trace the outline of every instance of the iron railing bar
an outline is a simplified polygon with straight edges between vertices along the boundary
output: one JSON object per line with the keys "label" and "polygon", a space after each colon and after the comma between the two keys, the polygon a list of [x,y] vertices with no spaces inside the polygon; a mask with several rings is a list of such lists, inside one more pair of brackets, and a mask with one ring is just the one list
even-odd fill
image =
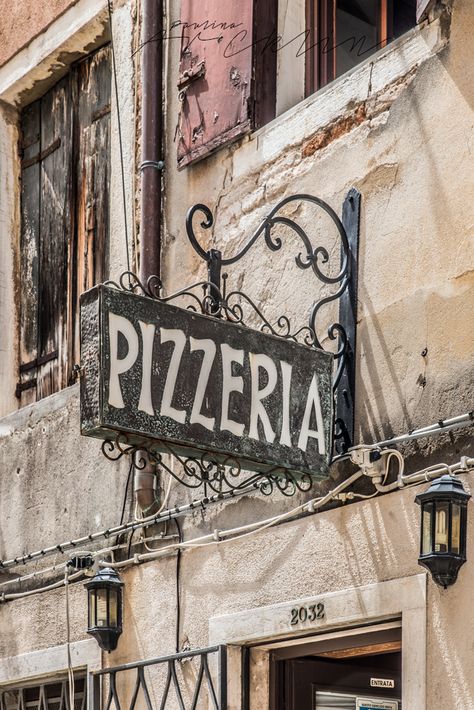
{"label": "iron railing bar", "polygon": [[140,676],[141,684],[147,707],[148,710],[153,710],[153,708],[149,694],[147,685],[144,673],[144,668],[139,666],[138,671],[138,675]]}
{"label": "iron railing bar", "polygon": [[116,710],[121,710],[120,702],[118,696],[116,686],[116,675],[117,674],[114,673],[110,674],[110,683],[112,695],[115,704]]}
{"label": "iron railing bar", "polygon": [[171,681],[171,674],[170,661],[168,661],[168,669],[164,692],[162,698],[162,700],[160,706],[160,710],[165,710],[165,708],[168,697]]}
{"label": "iron railing bar", "polygon": [[196,681],[195,692],[194,690],[193,698],[190,710],[196,710],[197,703],[199,695],[201,688],[204,670],[203,664],[203,660],[204,656],[201,656],[201,659],[198,674]]}
{"label": "iron railing bar", "polygon": [[180,710],[186,710],[182,696],[176,672],[175,664],[175,660],[170,661],[171,673],[177,696]]}
{"label": "iron railing bar", "polygon": [[227,646],[223,644],[219,646],[218,659],[218,668],[219,690],[219,710],[227,710]]}
{"label": "iron railing bar", "polygon": [[140,679],[139,669],[137,669],[137,673],[135,685],[132,697],[129,708],[129,710],[134,710],[135,705],[138,695],[140,687],[141,682]]}
{"label": "iron railing bar", "polygon": [[209,690],[211,697],[215,710],[220,710],[213,683],[208,664],[207,655],[203,655],[202,659],[205,673]]}
{"label": "iron railing bar", "polygon": [[155,665],[172,661],[179,661],[185,659],[190,658],[204,654],[216,653],[220,651],[221,646],[214,646],[201,649],[193,650],[147,660],[143,661],[125,664],[118,666],[92,671],[92,675],[96,676],[110,674],[147,666],[151,665]]}
{"label": "iron railing bar", "polygon": [[96,677],[89,673],[87,680],[87,710],[99,710],[102,706],[102,677]]}

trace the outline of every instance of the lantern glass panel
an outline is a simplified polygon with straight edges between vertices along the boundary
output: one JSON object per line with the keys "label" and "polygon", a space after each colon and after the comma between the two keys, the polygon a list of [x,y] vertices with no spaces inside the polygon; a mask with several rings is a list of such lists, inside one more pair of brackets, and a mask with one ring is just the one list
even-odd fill
{"label": "lantern glass panel", "polygon": [[108,626],[107,611],[107,589],[102,588],[101,590],[100,588],[96,590],[97,600],[97,612],[96,627],[104,627]]}
{"label": "lantern glass panel", "polygon": [[459,503],[452,503],[452,524],[451,545],[451,549],[452,553],[456,554],[460,554],[460,550],[461,542],[460,538],[461,522],[461,509]]}
{"label": "lantern glass panel", "polygon": [[433,509],[433,505],[430,503],[423,506],[422,527],[422,555],[426,555],[432,553],[431,528],[431,522]]}
{"label": "lantern glass panel", "polygon": [[88,602],[89,628],[96,626],[95,611],[95,599],[96,593],[94,589],[90,589],[88,597]]}
{"label": "lantern glass panel", "polygon": [[435,510],[435,539],[434,552],[438,552],[442,553],[447,552],[449,548],[448,544],[449,516],[449,503],[445,502],[437,502]]}
{"label": "lantern glass panel", "polygon": [[117,628],[118,624],[118,592],[114,589],[109,589],[109,623],[110,627]]}

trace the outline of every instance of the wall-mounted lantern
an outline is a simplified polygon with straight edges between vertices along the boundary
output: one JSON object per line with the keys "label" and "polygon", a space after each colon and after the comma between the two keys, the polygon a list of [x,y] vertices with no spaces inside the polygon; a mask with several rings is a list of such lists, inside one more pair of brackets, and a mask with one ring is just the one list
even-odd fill
{"label": "wall-mounted lantern", "polygon": [[103,568],[85,586],[88,591],[88,633],[95,637],[100,647],[109,652],[117,647],[118,639],[122,632],[122,590],[123,584],[117,572],[111,568]]}
{"label": "wall-mounted lantern", "polygon": [[445,588],[455,582],[460,568],[466,560],[467,504],[471,496],[465,491],[462,482],[456,477],[449,475],[445,475],[433,481],[429,489],[423,493],[417,495],[415,500],[421,507],[421,547],[419,563],[430,571],[435,582]]}

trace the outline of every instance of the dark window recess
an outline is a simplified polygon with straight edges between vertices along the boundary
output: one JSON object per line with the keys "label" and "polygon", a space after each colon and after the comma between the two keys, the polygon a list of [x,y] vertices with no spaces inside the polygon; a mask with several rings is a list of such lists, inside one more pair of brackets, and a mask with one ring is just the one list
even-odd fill
{"label": "dark window recess", "polygon": [[21,195],[20,288],[20,376],[16,391],[22,405],[33,402],[71,384],[73,380],[73,366],[79,360],[78,301],[81,293],[104,279],[109,225],[108,208],[109,196],[110,114],[110,47],[104,47],[74,66],[68,74],[42,97],[24,110],[21,117]]}
{"label": "dark window recess", "polygon": [[180,111],[176,137],[177,145],[178,165],[182,167],[206,156],[221,146],[270,121],[275,115],[276,79],[276,52],[268,47],[275,42],[277,27],[277,0],[210,0],[204,5],[194,0],[182,0],[180,24],[173,27],[172,36],[181,36],[180,71],[177,90],[180,100]]}
{"label": "dark window recess", "polygon": [[307,28],[306,53],[306,94],[309,95],[334,79],[345,73],[415,25],[417,21],[417,0],[307,0],[306,24]]}
{"label": "dark window recess", "polygon": [[[46,682],[39,685],[28,686],[19,688],[15,687],[0,689],[0,710],[71,710],[70,703],[69,682],[65,679],[60,679],[53,682]],[[74,710],[86,710],[87,704],[87,689],[84,677],[74,676]]]}

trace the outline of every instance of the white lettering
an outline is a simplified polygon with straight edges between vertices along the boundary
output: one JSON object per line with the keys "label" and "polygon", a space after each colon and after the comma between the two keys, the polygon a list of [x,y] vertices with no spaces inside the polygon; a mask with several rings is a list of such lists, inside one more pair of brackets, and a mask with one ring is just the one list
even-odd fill
{"label": "white lettering", "polygon": [[151,389],[152,361],[155,332],[155,325],[139,321],[142,335],[143,347],[142,370],[142,376],[141,391],[138,409],[154,416],[154,411],[152,402]]}
{"label": "white lettering", "polygon": [[[251,401],[250,418],[249,437],[259,440],[258,425],[258,419],[262,422],[265,437],[267,442],[273,443],[275,437],[275,433],[271,426],[269,418],[262,401],[274,391],[278,379],[276,366],[273,361],[268,355],[249,353],[250,368],[251,374]],[[268,382],[260,391],[259,386],[259,374],[260,368],[266,370],[268,377]]]}
{"label": "white lettering", "polygon": [[[298,448],[306,451],[309,437],[316,438],[320,455],[325,455],[325,444],[323,420],[317,382],[317,377],[315,372],[314,374],[308,392],[306,406],[300,433],[298,444]],[[310,430],[310,422],[313,408],[315,412],[317,430]]]}
{"label": "white lettering", "polygon": [[280,439],[280,444],[292,447],[290,428],[290,389],[292,374],[292,365],[284,361],[280,361],[280,365],[282,376],[282,423]]}
{"label": "white lettering", "polygon": [[[109,312],[110,365],[109,394],[109,404],[116,408],[124,408],[125,406],[123,399],[119,376],[129,370],[135,362],[139,352],[139,343],[138,334],[133,325],[128,319],[122,316]],[[123,335],[127,341],[128,349],[127,355],[123,358],[118,359],[118,346],[119,332]]]}
{"label": "white lettering", "polygon": [[202,406],[209,378],[216,352],[216,345],[211,339],[196,339],[190,336],[190,352],[203,351],[204,355],[198,379],[195,396],[190,418],[190,424],[197,423],[212,431],[215,424],[215,418],[206,416],[201,413]]}
{"label": "white lettering", "polygon": [[244,424],[239,423],[229,419],[229,406],[230,394],[233,392],[243,393],[243,378],[240,376],[232,376],[232,363],[235,362],[243,366],[244,355],[244,351],[235,349],[226,344],[221,344],[223,384],[222,385],[222,393],[221,430],[226,430],[238,436],[242,436],[244,432]]}
{"label": "white lettering", "polygon": [[161,414],[169,417],[180,423],[185,424],[186,411],[174,408],[171,403],[176,383],[179,368],[186,341],[186,337],[183,331],[176,329],[171,329],[161,328],[161,343],[174,342],[175,346],[173,350],[164,388],[161,406]]}

